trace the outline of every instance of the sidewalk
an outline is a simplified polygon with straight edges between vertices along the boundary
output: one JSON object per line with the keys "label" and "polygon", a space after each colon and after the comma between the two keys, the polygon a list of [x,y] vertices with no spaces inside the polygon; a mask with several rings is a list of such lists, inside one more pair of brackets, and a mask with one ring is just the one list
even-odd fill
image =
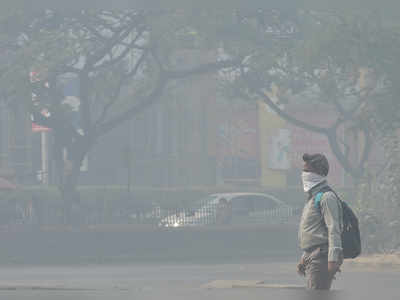
{"label": "sidewalk", "polygon": [[400,268],[400,253],[395,253],[391,254],[379,254],[362,256],[355,259],[346,261],[345,264],[351,267],[358,268],[386,268],[395,269]]}

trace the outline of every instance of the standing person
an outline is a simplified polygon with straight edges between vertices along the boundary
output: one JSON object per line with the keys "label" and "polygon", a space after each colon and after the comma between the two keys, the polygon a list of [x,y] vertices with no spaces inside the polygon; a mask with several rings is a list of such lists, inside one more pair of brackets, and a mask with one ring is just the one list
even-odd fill
{"label": "standing person", "polygon": [[323,154],[303,154],[304,165],[302,175],[303,186],[304,190],[308,195],[308,199],[304,207],[299,228],[299,237],[300,247],[304,252],[297,268],[299,274],[307,277],[308,281],[308,289],[319,290],[329,290],[336,273],[340,271],[340,267],[343,261],[343,252],[341,236],[343,225],[343,215],[342,204],[336,195],[329,187],[327,181],[327,177],[329,170],[329,162]]}
{"label": "standing person", "polygon": [[218,225],[225,225],[230,223],[232,216],[232,210],[231,203],[226,200],[225,198],[220,198],[217,207],[216,221]]}

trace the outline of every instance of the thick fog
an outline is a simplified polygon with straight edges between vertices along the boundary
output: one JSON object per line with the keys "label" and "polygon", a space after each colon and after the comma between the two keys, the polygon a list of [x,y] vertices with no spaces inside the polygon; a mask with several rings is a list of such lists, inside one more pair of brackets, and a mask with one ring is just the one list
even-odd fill
{"label": "thick fog", "polygon": [[[397,299],[400,261],[400,151],[399,144],[400,100],[400,62],[398,55],[400,40],[397,2],[355,1],[209,1],[93,1],[67,2],[41,1],[34,5],[28,1],[0,3],[0,238],[0,296],[6,299],[135,299],[322,299]],[[315,291],[326,282],[332,282],[331,291]]]}

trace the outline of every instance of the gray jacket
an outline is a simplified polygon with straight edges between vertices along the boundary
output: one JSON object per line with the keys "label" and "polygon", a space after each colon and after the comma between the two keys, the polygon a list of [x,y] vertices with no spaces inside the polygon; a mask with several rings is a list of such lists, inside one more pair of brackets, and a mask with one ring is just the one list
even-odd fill
{"label": "gray jacket", "polygon": [[310,191],[310,197],[303,210],[299,230],[299,240],[301,249],[306,251],[316,246],[324,245],[328,245],[328,262],[337,262],[341,260],[342,254],[342,245],[341,236],[343,225],[343,213],[341,203],[334,193],[329,191],[324,193],[318,207],[315,206],[315,196],[323,189],[327,187],[327,181],[319,184]]}

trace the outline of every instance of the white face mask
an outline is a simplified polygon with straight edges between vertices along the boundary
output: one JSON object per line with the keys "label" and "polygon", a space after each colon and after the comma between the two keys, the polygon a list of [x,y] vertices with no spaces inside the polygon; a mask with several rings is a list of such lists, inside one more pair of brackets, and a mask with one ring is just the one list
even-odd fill
{"label": "white face mask", "polygon": [[320,183],[326,180],[326,177],[324,177],[315,173],[309,172],[304,172],[303,170],[302,174],[302,178],[303,186],[305,192],[308,192],[314,187]]}

